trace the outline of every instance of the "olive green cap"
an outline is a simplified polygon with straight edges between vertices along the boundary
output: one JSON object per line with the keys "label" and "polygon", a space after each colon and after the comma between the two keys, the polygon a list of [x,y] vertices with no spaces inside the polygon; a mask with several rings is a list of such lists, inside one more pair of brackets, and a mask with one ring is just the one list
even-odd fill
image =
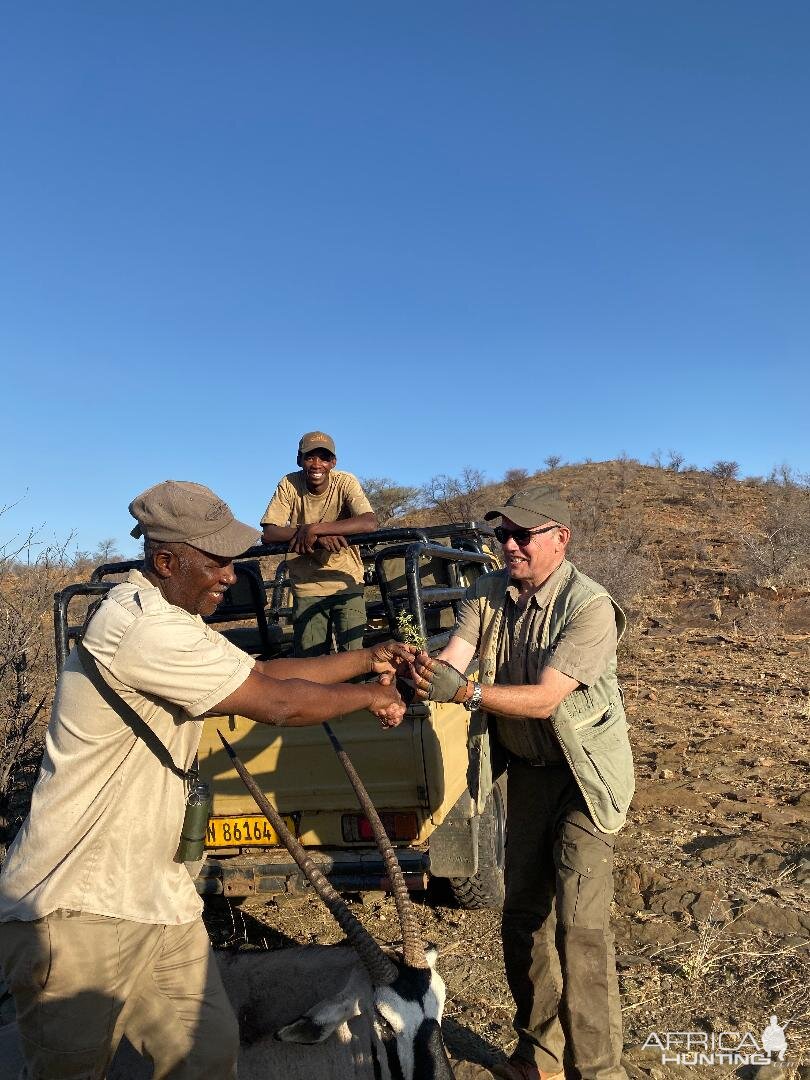
{"label": "olive green cap", "polygon": [[316,449],[326,449],[332,454],[336,456],[335,443],[331,436],[322,431],[314,431],[303,434],[299,442],[298,452],[301,454],[306,454]]}
{"label": "olive green cap", "polygon": [[214,555],[233,558],[259,542],[260,535],[257,530],[235,519],[227,504],[208,488],[193,482],[168,480],[153,486],[135,498],[129,505],[129,513],[139,522],[130,533],[135,538],[143,537],[151,541],[182,542]]}
{"label": "olive green cap", "polygon": [[570,512],[568,506],[559,489],[546,485],[542,485],[525,489],[515,493],[507,500],[505,504],[486,513],[484,518],[489,520],[498,516],[508,518],[521,528],[532,528],[551,521],[570,527]]}

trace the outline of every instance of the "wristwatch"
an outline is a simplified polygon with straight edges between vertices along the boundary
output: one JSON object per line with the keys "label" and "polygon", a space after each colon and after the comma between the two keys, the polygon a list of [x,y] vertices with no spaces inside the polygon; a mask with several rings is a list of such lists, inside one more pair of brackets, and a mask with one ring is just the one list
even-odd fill
{"label": "wristwatch", "polygon": [[474,682],[474,688],[470,697],[462,703],[464,708],[470,712],[478,710],[481,703],[483,689],[481,682]]}

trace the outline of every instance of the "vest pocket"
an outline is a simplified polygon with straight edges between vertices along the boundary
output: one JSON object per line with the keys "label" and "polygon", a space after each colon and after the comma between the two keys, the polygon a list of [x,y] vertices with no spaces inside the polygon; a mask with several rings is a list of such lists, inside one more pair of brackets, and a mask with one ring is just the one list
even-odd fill
{"label": "vest pocket", "polygon": [[621,712],[616,710],[615,706],[612,702],[593,725],[576,726],[577,734],[584,745],[591,746],[599,742],[612,732],[615,727],[620,724],[622,719]]}
{"label": "vest pocket", "polygon": [[582,748],[586,758],[596,774],[616,811],[623,814],[629,805],[634,788],[632,756],[627,735],[627,724],[619,714],[593,728],[579,733],[582,741]]}

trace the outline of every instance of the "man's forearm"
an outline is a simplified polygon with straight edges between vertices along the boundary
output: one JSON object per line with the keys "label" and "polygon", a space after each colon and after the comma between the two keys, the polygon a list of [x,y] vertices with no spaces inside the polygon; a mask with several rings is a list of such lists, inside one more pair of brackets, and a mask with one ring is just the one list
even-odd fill
{"label": "man's forearm", "polygon": [[549,719],[561,700],[543,687],[536,685],[509,686],[505,685],[484,685],[482,689],[482,694],[480,708],[499,715],[544,720]]}
{"label": "man's forearm", "polygon": [[312,528],[315,535],[348,535],[375,531],[379,527],[375,514],[367,514],[354,517],[347,518],[332,522],[326,521],[315,524]]}
{"label": "man's forearm", "polygon": [[324,535],[349,535],[375,531],[379,527],[376,517],[373,513],[331,522],[303,523],[285,526],[262,524],[262,539],[264,543],[288,543],[295,538],[300,529],[307,529],[314,538]]}
{"label": "man's forearm", "polygon": [[286,543],[295,536],[297,529],[295,526],[281,526],[264,524],[262,527],[262,539],[264,543]]}
{"label": "man's forearm", "polygon": [[[576,679],[546,664],[536,684],[506,685],[482,685],[479,708],[504,716],[532,718],[543,720],[550,718],[564,698],[574,691],[580,684]],[[476,649],[456,633],[437,659],[432,659],[423,652],[417,657],[414,666],[418,695],[422,700],[451,701],[468,701],[472,693],[472,684],[468,680],[466,696],[459,696],[458,685]],[[442,669],[441,664],[449,667],[449,672]]]}
{"label": "man's forearm", "polygon": [[210,710],[211,715],[240,715],[261,723],[282,726],[307,726],[362,709],[370,709],[378,715],[380,711],[398,704],[400,717],[405,708],[393,689],[372,681],[356,684],[322,685],[298,678],[278,679],[265,674],[256,666],[240,687]]}
{"label": "man's forearm", "polygon": [[374,696],[371,684],[355,684],[331,685],[327,688],[302,679],[287,679],[281,681],[273,696],[273,704],[254,719],[266,724],[291,727],[308,726],[334,718],[338,712],[347,713],[369,708]]}
{"label": "man's forearm", "polygon": [[316,684],[339,683],[372,672],[371,649],[366,648],[311,658],[288,658],[258,662],[255,667],[263,674],[278,680],[303,679]]}

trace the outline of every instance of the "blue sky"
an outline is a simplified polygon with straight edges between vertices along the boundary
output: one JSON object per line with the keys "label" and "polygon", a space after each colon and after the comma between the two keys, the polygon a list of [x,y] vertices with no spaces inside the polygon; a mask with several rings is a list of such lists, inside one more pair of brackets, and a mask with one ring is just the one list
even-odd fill
{"label": "blue sky", "polygon": [[472,465],[496,480],[510,467],[538,468],[549,453],[580,461],[677,449],[697,465],[735,458],[745,474],[764,474],[781,461],[810,472],[807,413],[810,330],[810,133],[810,9],[803,1],[555,2],[329,3],[86,2],[4,6],[0,28],[0,348],[3,443],[0,504],[17,504],[0,518],[0,541],[32,525],[89,551],[105,536],[132,552],[126,506],[135,493],[164,478],[209,483],[248,521],[257,521],[304,430],[320,426],[336,436],[340,467],[413,485]]}

